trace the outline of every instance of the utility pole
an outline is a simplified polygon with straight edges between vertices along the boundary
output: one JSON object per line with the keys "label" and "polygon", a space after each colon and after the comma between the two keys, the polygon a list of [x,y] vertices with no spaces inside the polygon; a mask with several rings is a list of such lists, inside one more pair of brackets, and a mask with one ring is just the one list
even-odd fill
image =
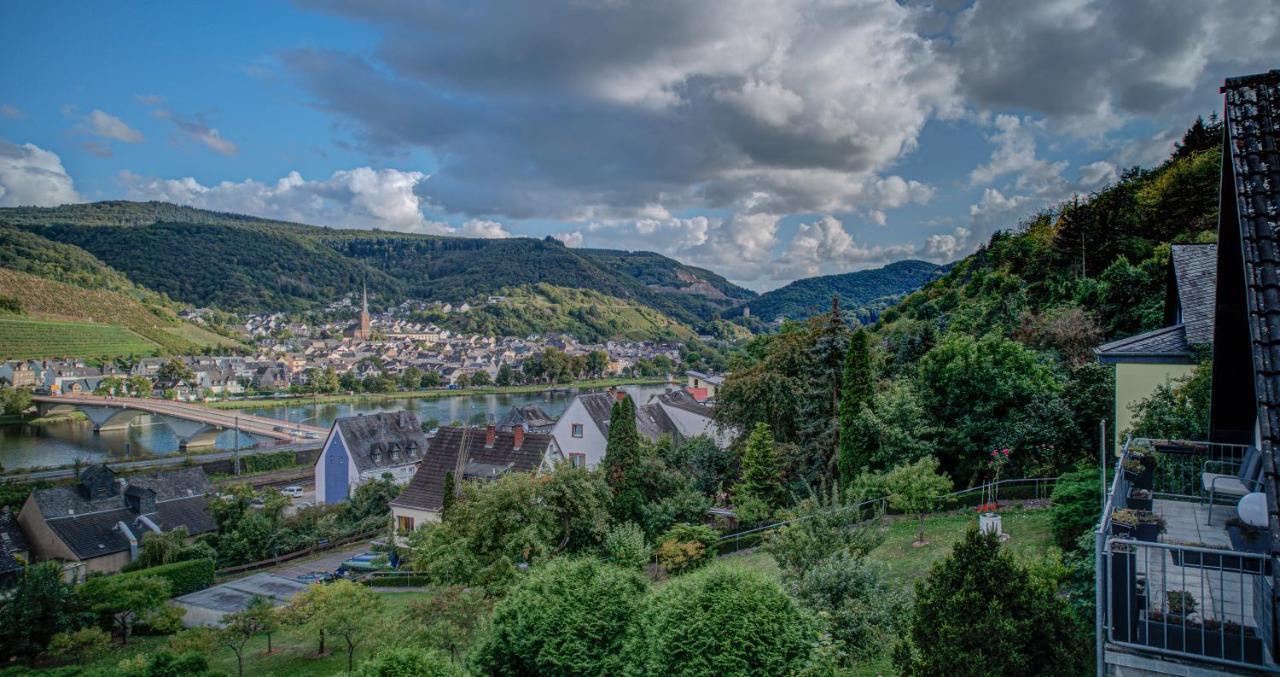
{"label": "utility pole", "polygon": [[1106,423],[1105,419],[1100,421],[1100,490],[1101,510],[1105,511],[1107,502],[1106,489],[1107,446]]}
{"label": "utility pole", "polygon": [[239,476],[241,472],[240,467],[240,430],[238,412],[235,415],[235,436],[234,459],[234,472],[236,476]]}

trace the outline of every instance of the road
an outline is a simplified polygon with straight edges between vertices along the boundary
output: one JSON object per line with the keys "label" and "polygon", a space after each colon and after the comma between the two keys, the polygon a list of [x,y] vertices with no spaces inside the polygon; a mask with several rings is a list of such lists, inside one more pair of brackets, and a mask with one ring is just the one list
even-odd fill
{"label": "road", "polygon": [[[305,442],[239,450],[223,450],[199,454],[177,454],[151,459],[110,463],[113,470],[127,472],[159,468],[190,463],[196,465],[208,462],[233,459],[237,453],[242,457],[263,453],[272,453],[280,451],[296,451],[317,449],[323,445],[323,440],[310,440]],[[74,477],[74,467],[68,467],[24,473],[11,473],[0,476],[0,482],[32,482],[40,480],[56,480]]]}
{"label": "road", "polygon": [[150,398],[112,397],[89,395],[39,395],[32,398],[39,405],[78,405],[126,409],[192,421],[226,430],[237,429],[241,432],[286,442],[292,442],[299,438],[324,438],[329,429],[272,418],[231,411],[218,410],[195,404]]}

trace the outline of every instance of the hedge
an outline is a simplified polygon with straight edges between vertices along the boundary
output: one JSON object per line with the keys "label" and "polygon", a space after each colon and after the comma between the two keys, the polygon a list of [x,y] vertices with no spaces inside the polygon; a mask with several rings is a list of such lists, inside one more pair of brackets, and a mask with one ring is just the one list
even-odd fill
{"label": "hedge", "polygon": [[241,458],[243,472],[253,473],[284,469],[296,466],[296,453],[292,451],[280,451],[268,453],[248,455]]}
{"label": "hedge", "polygon": [[211,587],[215,581],[215,562],[211,559],[197,559],[161,565],[127,573],[116,574],[119,578],[153,576],[163,578],[171,583],[171,596],[176,597]]}

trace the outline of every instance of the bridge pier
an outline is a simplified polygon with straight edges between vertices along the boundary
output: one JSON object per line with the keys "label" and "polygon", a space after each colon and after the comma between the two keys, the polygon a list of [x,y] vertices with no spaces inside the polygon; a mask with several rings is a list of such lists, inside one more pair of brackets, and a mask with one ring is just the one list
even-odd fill
{"label": "bridge pier", "polygon": [[128,429],[134,419],[146,413],[125,407],[79,405],[78,410],[84,413],[94,424],[94,432],[113,431],[123,431]]}
{"label": "bridge pier", "polygon": [[199,421],[194,421],[167,415],[160,414],[156,416],[164,422],[179,439],[181,449],[204,446],[211,446],[215,444],[218,436],[223,432],[224,428],[207,424]]}

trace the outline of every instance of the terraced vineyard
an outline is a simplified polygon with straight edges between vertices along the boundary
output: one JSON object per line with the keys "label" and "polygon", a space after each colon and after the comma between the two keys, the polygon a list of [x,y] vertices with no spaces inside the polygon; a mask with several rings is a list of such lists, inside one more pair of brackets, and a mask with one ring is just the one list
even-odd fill
{"label": "terraced vineyard", "polygon": [[155,354],[157,346],[139,335],[122,327],[79,322],[40,320],[32,320],[20,318],[0,317],[0,360],[46,358],[70,356],[85,357],[107,357],[132,354],[140,356]]}

